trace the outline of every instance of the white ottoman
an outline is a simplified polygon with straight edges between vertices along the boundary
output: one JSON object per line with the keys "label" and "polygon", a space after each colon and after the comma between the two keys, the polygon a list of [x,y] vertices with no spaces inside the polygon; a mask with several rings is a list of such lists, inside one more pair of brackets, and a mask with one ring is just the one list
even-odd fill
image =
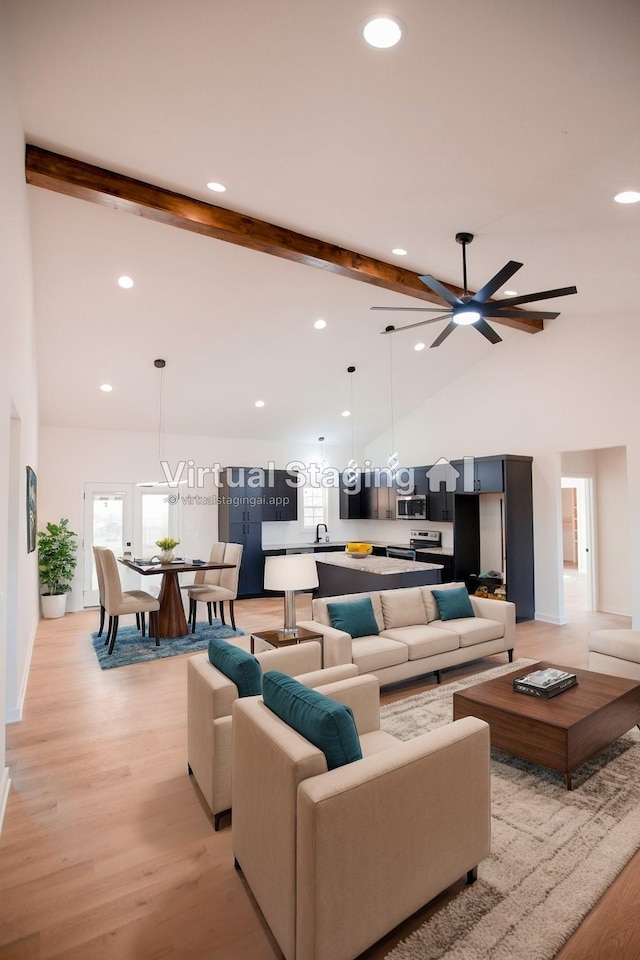
{"label": "white ottoman", "polygon": [[636,680],[640,680],[640,631],[629,629],[606,629],[592,632],[588,637],[589,660],[589,669],[598,672]]}

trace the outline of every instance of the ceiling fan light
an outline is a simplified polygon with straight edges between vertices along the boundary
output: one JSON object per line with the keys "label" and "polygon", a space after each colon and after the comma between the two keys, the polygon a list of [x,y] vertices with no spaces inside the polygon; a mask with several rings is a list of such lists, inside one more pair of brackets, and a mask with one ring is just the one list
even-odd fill
{"label": "ceiling fan light", "polygon": [[477,311],[472,309],[461,309],[454,312],[452,318],[455,323],[461,325],[471,325],[475,323],[481,318],[481,314]]}

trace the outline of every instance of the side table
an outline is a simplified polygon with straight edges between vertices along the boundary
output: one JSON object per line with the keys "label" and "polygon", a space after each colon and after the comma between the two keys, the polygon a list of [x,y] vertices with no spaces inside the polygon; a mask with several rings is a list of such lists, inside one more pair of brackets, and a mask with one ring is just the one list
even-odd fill
{"label": "side table", "polygon": [[321,659],[321,665],[324,666],[323,647],[323,635],[302,627],[297,627],[295,633],[286,633],[281,629],[276,629],[257,632],[252,633],[250,639],[250,647],[251,653],[255,653],[255,638],[259,639],[267,643],[276,649],[308,641],[315,640],[320,642],[322,650]]}

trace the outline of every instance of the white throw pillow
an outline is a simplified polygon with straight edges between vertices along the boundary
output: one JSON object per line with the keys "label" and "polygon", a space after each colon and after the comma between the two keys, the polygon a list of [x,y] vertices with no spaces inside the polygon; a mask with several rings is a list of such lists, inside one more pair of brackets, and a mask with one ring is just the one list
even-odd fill
{"label": "white throw pillow", "polygon": [[419,587],[415,588],[404,588],[381,591],[380,595],[385,629],[423,624],[427,624],[427,617],[424,603]]}

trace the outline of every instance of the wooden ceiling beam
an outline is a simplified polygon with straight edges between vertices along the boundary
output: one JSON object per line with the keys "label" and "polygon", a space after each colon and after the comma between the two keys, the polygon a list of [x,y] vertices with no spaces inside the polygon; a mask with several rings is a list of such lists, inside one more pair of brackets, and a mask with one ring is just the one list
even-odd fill
{"label": "wooden ceiling beam", "polygon": [[[240,213],[199,200],[72,158],[29,144],[26,148],[26,182],[66,195],[86,200],[230,243],[315,267],[441,306],[446,303],[423,284],[417,274],[405,269]],[[544,328],[542,321],[528,319],[524,313],[522,318],[491,321],[535,334]],[[458,296],[464,291],[447,282],[447,286]]]}

